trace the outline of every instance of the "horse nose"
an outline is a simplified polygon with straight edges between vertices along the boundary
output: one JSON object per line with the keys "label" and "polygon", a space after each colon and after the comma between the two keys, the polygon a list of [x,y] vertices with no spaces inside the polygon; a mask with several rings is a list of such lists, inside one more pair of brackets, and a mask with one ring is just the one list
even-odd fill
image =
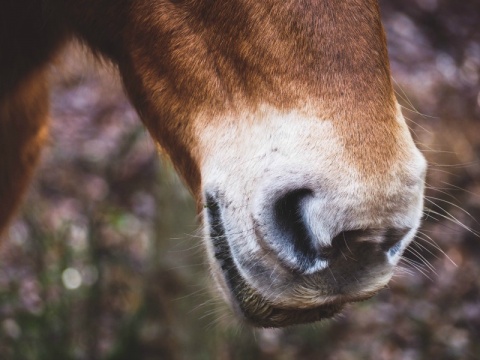
{"label": "horse nose", "polygon": [[261,239],[287,267],[296,272],[307,274],[322,270],[341,256],[353,259],[360,257],[367,251],[376,252],[384,257],[393,256],[401,249],[401,242],[410,229],[387,228],[383,229],[360,229],[339,231],[332,237],[326,231],[319,235],[318,225],[311,219],[318,219],[323,214],[309,214],[314,208],[308,204],[316,201],[314,191],[304,188],[290,191],[273,201],[272,224],[267,227],[267,232]]}

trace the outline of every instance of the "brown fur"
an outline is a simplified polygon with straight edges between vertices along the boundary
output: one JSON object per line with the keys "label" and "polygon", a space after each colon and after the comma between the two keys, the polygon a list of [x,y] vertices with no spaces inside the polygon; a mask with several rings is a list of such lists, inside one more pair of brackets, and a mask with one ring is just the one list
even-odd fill
{"label": "brown fur", "polygon": [[[378,143],[394,144],[396,130],[394,101],[384,36],[376,0],[282,0],[202,0],[4,0],[0,14],[0,230],[4,229],[26,188],[45,138],[48,108],[44,77],[44,68],[70,36],[79,37],[96,52],[118,64],[127,92],[146,126],[168,155],[199,201],[201,182],[198,161],[199,157],[192,126],[194,115],[201,111],[219,115],[225,111],[246,106],[254,108],[261,103],[268,103],[280,109],[288,110],[302,102],[306,94],[317,101],[320,116],[333,118],[344,136],[345,145],[365,172],[387,166],[393,153]],[[362,149],[371,146],[376,148],[375,164]]]}

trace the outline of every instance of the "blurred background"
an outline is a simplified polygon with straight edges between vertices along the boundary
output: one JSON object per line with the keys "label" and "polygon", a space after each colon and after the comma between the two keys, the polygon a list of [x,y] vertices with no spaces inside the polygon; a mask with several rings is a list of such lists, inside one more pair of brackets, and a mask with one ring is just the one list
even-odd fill
{"label": "blurred background", "polygon": [[398,97],[416,141],[430,163],[424,223],[415,242],[406,252],[403,267],[385,290],[369,301],[352,305],[339,317],[322,323],[279,330],[253,330],[239,323],[216,295],[207,269],[192,199],[168,164],[160,159],[151,140],[125,97],[115,70],[93,59],[77,43],[70,46],[59,63],[52,67],[52,123],[51,142],[44,151],[42,162],[21,214],[16,220],[0,250],[0,358],[5,360],[238,359],[480,359],[480,77],[480,1],[428,0],[381,0],[384,24],[387,32],[392,70]]}

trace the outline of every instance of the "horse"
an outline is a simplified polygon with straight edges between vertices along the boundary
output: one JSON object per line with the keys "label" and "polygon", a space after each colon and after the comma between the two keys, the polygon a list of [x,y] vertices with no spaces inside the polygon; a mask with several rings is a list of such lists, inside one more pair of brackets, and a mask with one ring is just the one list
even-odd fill
{"label": "horse", "polygon": [[0,230],[4,232],[19,206],[48,136],[48,66],[71,38],[79,39],[97,55],[117,65],[127,94],[148,131],[186,183],[196,201],[202,224],[208,260],[218,289],[239,318],[256,327],[278,327],[313,322],[336,315],[347,304],[372,297],[388,283],[406,247],[411,243],[421,222],[426,161],[414,143],[393,91],[386,42],[377,0],[261,0],[83,0],[7,0],[2,3],[0,39]]}

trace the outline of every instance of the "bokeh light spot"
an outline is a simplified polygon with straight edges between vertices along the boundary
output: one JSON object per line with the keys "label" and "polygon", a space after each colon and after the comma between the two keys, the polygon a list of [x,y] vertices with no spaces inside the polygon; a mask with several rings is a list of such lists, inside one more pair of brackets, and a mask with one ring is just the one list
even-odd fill
{"label": "bokeh light spot", "polygon": [[80,273],[77,269],[73,268],[68,268],[62,272],[62,281],[65,287],[72,290],[80,287],[82,283],[82,277]]}

